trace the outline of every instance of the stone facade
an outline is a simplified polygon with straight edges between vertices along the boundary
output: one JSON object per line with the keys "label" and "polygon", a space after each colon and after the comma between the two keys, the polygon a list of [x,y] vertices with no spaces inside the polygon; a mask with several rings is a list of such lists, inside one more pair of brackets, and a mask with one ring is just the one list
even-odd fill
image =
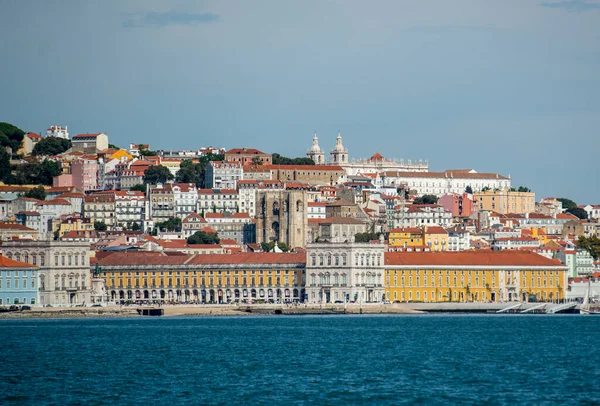
{"label": "stone facade", "polygon": [[306,244],[306,231],[308,222],[307,207],[307,194],[306,190],[258,190],[257,197],[256,238],[257,243],[275,241],[283,242],[290,247],[304,247]]}
{"label": "stone facade", "polygon": [[385,245],[378,243],[317,243],[308,245],[306,265],[306,296],[305,301],[312,304],[325,303],[343,303],[347,302],[362,303],[381,303],[384,299],[384,261]]}
{"label": "stone facade", "polygon": [[39,283],[39,304],[43,306],[64,307],[91,304],[91,280],[89,254],[90,248],[89,242],[42,241],[33,241],[3,242],[3,253],[8,259],[22,260],[38,267]]}

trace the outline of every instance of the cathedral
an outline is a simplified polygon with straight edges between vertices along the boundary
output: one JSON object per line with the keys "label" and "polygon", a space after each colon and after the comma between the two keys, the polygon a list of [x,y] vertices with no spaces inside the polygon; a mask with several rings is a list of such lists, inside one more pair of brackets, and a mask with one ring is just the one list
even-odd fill
{"label": "cathedral", "polygon": [[325,162],[325,155],[324,151],[319,145],[317,134],[314,135],[311,148],[307,151],[306,156],[314,161],[318,165],[332,165],[341,166],[349,177],[360,174],[379,173],[388,171],[411,172],[428,172],[428,162],[420,160],[411,160],[405,161],[402,159],[398,160],[385,158],[381,154],[377,153],[367,159],[349,160],[348,149],[343,146],[341,133],[338,132],[335,147],[331,150],[329,162]]}

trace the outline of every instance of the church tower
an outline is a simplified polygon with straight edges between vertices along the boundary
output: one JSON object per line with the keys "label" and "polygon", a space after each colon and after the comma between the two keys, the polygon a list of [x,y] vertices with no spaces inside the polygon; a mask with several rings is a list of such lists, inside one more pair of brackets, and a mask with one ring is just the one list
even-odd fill
{"label": "church tower", "polygon": [[348,163],[348,150],[343,146],[341,133],[339,133],[336,139],[336,143],[335,148],[331,150],[330,157],[330,164],[335,165],[340,165]]}
{"label": "church tower", "polygon": [[324,164],[325,162],[325,154],[323,150],[319,147],[318,142],[318,138],[316,134],[317,133],[314,134],[312,147],[307,151],[306,157],[313,160],[315,164],[320,165]]}

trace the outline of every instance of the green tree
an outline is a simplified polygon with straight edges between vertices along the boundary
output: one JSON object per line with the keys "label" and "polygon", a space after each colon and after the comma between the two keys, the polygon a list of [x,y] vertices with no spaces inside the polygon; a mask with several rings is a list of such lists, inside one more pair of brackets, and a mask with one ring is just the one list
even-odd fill
{"label": "green tree", "polygon": [[278,242],[277,244],[279,249],[283,252],[288,252],[290,251],[290,247],[286,244],[283,242]]}
{"label": "green tree", "polygon": [[168,168],[160,165],[154,165],[156,166],[151,166],[146,169],[144,173],[144,184],[156,184],[161,183],[163,184],[170,180],[174,179],[174,177],[171,173]]}
{"label": "green tree", "polygon": [[367,232],[363,233],[359,233],[355,234],[355,242],[359,242],[364,243],[369,242],[373,240],[377,240],[381,234],[382,233],[374,233]]}
{"label": "green tree", "polygon": [[588,214],[584,209],[579,207],[568,209],[567,212],[572,214],[579,218],[580,219],[588,219]]}
{"label": "green tree", "polygon": [[220,240],[216,232],[197,231],[187,239],[187,244],[219,244]]}
{"label": "green tree", "polygon": [[487,186],[481,189],[482,192],[486,192],[490,190],[490,187]]}
{"label": "green tree", "polygon": [[14,183],[23,184],[41,184],[51,186],[53,182],[53,177],[62,174],[62,166],[57,162],[49,159],[45,159],[41,162],[35,161],[16,166],[15,173]]}
{"label": "green tree", "polygon": [[465,192],[469,194],[473,194],[473,191],[471,186],[469,185],[468,184],[465,190]]}
{"label": "green tree", "polygon": [[100,221],[95,221],[94,223],[94,227],[95,231],[105,231],[107,230],[107,226],[104,222]]}
{"label": "green tree", "polygon": [[155,224],[155,230],[170,231],[180,231],[181,229],[181,219],[172,217],[166,221],[162,222],[159,222]]}
{"label": "green tree", "polygon": [[563,210],[564,208],[567,212],[570,208],[571,209],[577,208],[577,204],[572,200],[567,198],[558,198],[556,199],[562,203]]}
{"label": "green tree", "polygon": [[28,198],[32,198],[40,200],[45,200],[46,198],[46,191],[44,187],[42,186],[38,186],[36,187],[31,189],[27,191],[24,195],[24,197]]}
{"label": "green tree", "polygon": [[140,144],[138,147],[138,150],[140,154],[140,156],[156,156],[157,154],[157,152],[146,149],[144,145]]}
{"label": "green tree", "polygon": [[190,183],[194,184],[198,187],[203,187],[204,183],[205,165],[201,163],[194,164],[191,160],[184,160],[181,164],[176,176],[175,181],[178,183]]}
{"label": "green tree", "polygon": [[131,191],[139,191],[145,193],[146,193],[147,187],[147,185],[145,184],[137,184],[130,188]]}
{"label": "green tree", "polygon": [[596,260],[600,257],[600,238],[594,235],[590,237],[579,236],[577,241],[576,246],[589,252],[592,257]]}
{"label": "green tree", "polygon": [[56,137],[47,137],[37,143],[33,149],[32,155],[39,156],[51,156],[60,154],[70,149],[72,144],[70,140]]}
{"label": "green tree", "polygon": [[272,242],[261,242],[261,247],[262,251],[267,252],[269,252],[273,250],[275,245],[275,242],[271,241]]}
{"label": "green tree", "polygon": [[[5,135],[8,140],[8,144],[2,146],[7,146],[11,147],[13,154],[16,154],[17,150],[21,147],[23,139],[25,132],[19,128],[9,123],[4,122],[0,122],[0,134]],[[4,138],[0,137],[1,138],[4,140]]]}
{"label": "green tree", "polygon": [[427,194],[417,198],[413,201],[413,204],[435,204],[439,201],[438,200],[437,196],[428,194]]}
{"label": "green tree", "polygon": [[110,149],[114,149],[118,150],[123,149],[119,147],[114,144],[110,143],[109,142],[108,148]]}
{"label": "green tree", "polygon": [[130,230],[135,231],[140,231],[141,229],[141,227],[139,223],[135,222],[133,222],[130,227]]}
{"label": "green tree", "polygon": [[290,158],[282,156],[277,153],[272,153],[272,164],[291,165],[313,165],[315,164],[313,160],[309,158],[304,157],[296,158]]}
{"label": "green tree", "polygon": [[528,188],[523,186],[519,186],[517,191],[520,192],[530,192],[532,191]]}
{"label": "green tree", "polygon": [[4,147],[0,147],[0,180],[9,183],[12,176],[11,169],[10,158],[10,154],[6,151]]}

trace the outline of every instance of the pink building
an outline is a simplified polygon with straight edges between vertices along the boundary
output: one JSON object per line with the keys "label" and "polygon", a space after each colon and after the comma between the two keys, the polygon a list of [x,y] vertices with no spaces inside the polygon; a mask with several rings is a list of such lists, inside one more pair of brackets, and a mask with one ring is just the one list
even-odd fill
{"label": "pink building", "polygon": [[53,187],[72,187],[73,185],[73,178],[72,174],[62,174],[57,176],[53,177]]}
{"label": "pink building", "polygon": [[96,158],[83,156],[79,159],[71,164],[71,172],[73,179],[73,185],[83,191],[84,193],[88,191],[98,190],[98,164]]}
{"label": "pink building", "polygon": [[450,193],[443,196],[438,200],[438,204],[442,206],[447,210],[451,212],[453,217],[467,217],[471,215],[474,211],[474,206],[472,197],[473,196],[467,193],[459,194]]}

